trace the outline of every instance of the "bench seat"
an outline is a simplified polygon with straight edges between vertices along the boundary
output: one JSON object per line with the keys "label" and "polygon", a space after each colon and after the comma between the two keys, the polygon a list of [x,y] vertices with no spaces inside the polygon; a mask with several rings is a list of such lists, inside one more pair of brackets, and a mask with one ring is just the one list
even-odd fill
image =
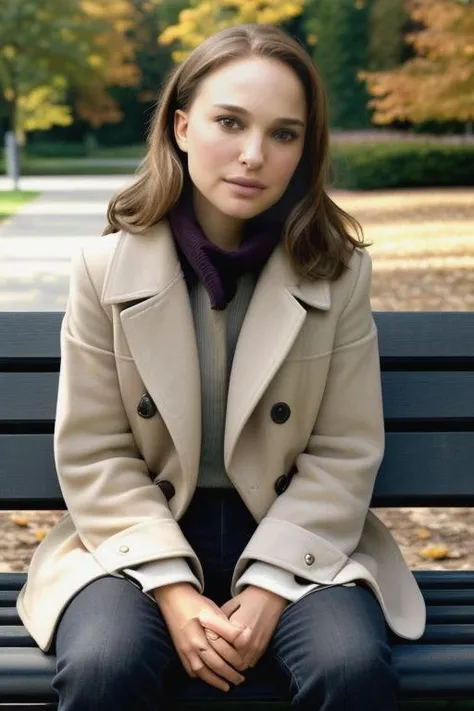
{"label": "bench seat", "polygon": [[[471,698],[474,675],[474,571],[417,571],[415,574],[427,603],[428,615],[426,632],[421,640],[413,641],[394,639],[393,660],[400,679],[401,696],[408,698]],[[26,573],[5,573],[0,575],[0,703],[55,702],[55,693],[50,686],[55,669],[55,658],[40,651],[23,626],[17,614],[15,604],[18,591],[26,579]],[[268,667],[259,670],[258,675],[249,675],[254,670],[248,670],[246,683],[232,690],[227,696],[239,701],[285,701],[274,669]],[[196,680],[190,679],[183,670],[180,682],[174,685],[176,701],[222,701],[222,693]]]}

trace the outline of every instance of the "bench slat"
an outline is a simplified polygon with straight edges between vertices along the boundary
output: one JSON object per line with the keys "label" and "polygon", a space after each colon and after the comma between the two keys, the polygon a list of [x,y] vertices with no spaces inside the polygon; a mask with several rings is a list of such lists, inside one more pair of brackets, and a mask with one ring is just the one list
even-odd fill
{"label": "bench slat", "polygon": [[446,589],[431,590],[429,589],[423,591],[424,599],[428,605],[470,605],[474,606],[474,589],[470,588],[466,589]]}
{"label": "bench slat", "polygon": [[[472,327],[472,312],[375,312],[374,316],[379,333],[381,356],[385,359],[407,363],[437,358],[447,364],[462,361],[474,362],[474,331]],[[0,312],[0,360],[15,357],[53,360],[59,358],[59,331],[64,312]]]}
{"label": "bench slat", "polygon": [[[451,606],[454,605],[461,606],[463,605],[474,606],[474,588],[463,590],[450,589],[432,590],[423,590],[424,597],[427,604],[436,606],[441,605]],[[15,606],[18,595],[18,590],[4,590],[0,589],[0,608]]]}
{"label": "bench slat", "polygon": [[[382,374],[385,420],[389,430],[391,420],[407,420],[440,421],[440,430],[446,420],[453,418],[470,420],[474,427],[474,372],[396,372],[390,371]],[[24,432],[28,433],[31,423],[44,422],[53,427],[55,415],[58,384],[58,373],[50,372],[32,372],[0,373],[0,425],[11,422],[24,423]],[[416,430],[416,421],[411,426]],[[463,428],[457,424],[458,430]]]}
{"label": "bench slat", "polygon": [[474,491],[472,471],[472,463],[474,459],[474,437],[472,432],[392,432],[387,434],[385,456],[376,481],[374,501],[375,506],[472,506],[474,502]]}
{"label": "bench slat", "polygon": [[[423,591],[449,589],[450,591],[458,589],[465,590],[474,588],[474,570],[415,570],[414,575],[418,583]],[[28,575],[24,572],[0,572],[0,590],[14,590],[19,591],[26,581]]]}
{"label": "bench slat", "polygon": [[[472,314],[460,312],[400,312],[379,312],[374,314],[379,331],[380,349],[383,367],[415,368],[421,369],[424,362],[427,369],[432,369],[434,362],[449,368],[469,364],[471,368],[474,361],[474,332],[472,328]],[[47,312],[27,313],[0,312],[0,367],[5,367],[6,361],[17,359],[23,362],[34,363],[41,365],[59,363],[59,331],[63,314]]]}
{"label": "bench slat", "polygon": [[23,360],[44,361],[58,361],[60,353],[59,338],[60,329],[63,313],[59,312],[0,312],[0,360],[19,358]]}
{"label": "bench slat", "polygon": [[0,373],[0,428],[3,422],[25,422],[25,433],[29,423],[43,421],[53,425],[55,416],[58,385],[58,373],[43,372],[39,373],[20,373]]}
{"label": "bench slat", "polygon": [[427,624],[474,624],[474,605],[462,605],[458,606],[454,605],[429,605],[427,608]]}
{"label": "bench slat", "polygon": [[474,368],[474,341],[473,316],[472,312],[425,312],[375,312],[374,318],[377,325],[382,359],[397,367],[426,364],[431,368],[430,363],[435,360],[453,368],[455,364],[469,364]]}
{"label": "bench slat", "polygon": [[[408,506],[413,505],[436,506],[472,506],[474,502],[474,487],[472,481],[472,463],[474,459],[474,435],[470,432],[393,432],[387,434],[386,452],[376,484],[372,506]],[[36,509],[64,509],[56,475],[52,447],[52,435],[39,435],[0,435],[0,506],[3,510],[27,508]],[[38,470],[42,475],[37,478],[33,475]]]}
{"label": "bench slat", "polygon": [[[451,418],[463,419],[470,419],[474,424],[474,372],[444,372],[440,371],[426,372],[389,372],[382,373],[382,382],[385,420],[389,429],[391,420],[443,420]],[[413,426],[416,430],[416,421]]]}
{"label": "bench slat", "polygon": [[[415,640],[412,642],[407,640],[403,640],[403,644],[411,643],[414,644],[474,644],[474,624],[467,625],[445,624],[437,624],[435,625],[427,625],[425,632],[421,640]],[[35,648],[36,643],[23,625],[0,626],[0,647]],[[398,641],[393,647],[402,642]]]}
{"label": "bench slat", "polygon": [[[474,674],[474,645],[464,644],[444,646],[438,645],[416,645],[404,644],[394,648],[393,663],[400,676],[401,694],[429,698],[442,698],[445,694],[451,698],[471,697]],[[30,648],[2,647],[0,651],[0,701],[7,702],[53,701],[57,699],[56,693],[51,686],[51,680],[55,672],[55,661],[53,655],[46,655],[38,649]],[[281,701],[281,693],[268,673],[232,689],[232,699],[238,702]],[[178,701],[222,701],[222,694],[208,685],[204,685],[186,677],[183,669],[181,682],[173,685]]]}

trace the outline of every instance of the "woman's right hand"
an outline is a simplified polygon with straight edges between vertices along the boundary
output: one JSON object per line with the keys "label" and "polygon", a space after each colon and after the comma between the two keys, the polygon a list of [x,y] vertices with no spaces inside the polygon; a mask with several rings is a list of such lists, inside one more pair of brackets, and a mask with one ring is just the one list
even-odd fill
{"label": "woman's right hand", "polygon": [[[228,691],[230,687],[228,682],[235,684],[241,684],[245,679],[237,670],[244,667],[243,660],[233,645],[238,636],[244,632],[245,628],[230,622],[221,609],[210,599],[202,595],[189,583],[176,583],[153,589],[153,595],[163,615],[175,647],[188,676],[199,677],[211,685],[224,691]],[[227,646],[223,646],[219,655],[209,643],[203,626],[199,620],[202,615],[206,620],[206,628],[215,632]]]}

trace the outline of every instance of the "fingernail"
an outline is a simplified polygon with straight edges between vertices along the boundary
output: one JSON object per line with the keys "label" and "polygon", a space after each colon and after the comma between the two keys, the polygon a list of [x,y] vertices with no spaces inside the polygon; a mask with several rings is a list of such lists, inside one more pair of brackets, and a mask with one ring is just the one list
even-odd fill
{"label": "fingernail", "polygon": [[206,631],[206,635],[208,639],[213,640],[217,640],[218,638],[218,634],[212,631]]}

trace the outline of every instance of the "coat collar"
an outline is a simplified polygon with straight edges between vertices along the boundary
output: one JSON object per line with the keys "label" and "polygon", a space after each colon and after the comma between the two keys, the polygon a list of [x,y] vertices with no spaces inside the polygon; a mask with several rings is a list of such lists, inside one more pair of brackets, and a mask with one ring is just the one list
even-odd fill
{"label": "coat collar", "polygon": [[[165,219],[142,235],[121,234],[107,270],[101,297],[104,304],[123,304],[120,315],[123,331],[144,386],[155,402],[173,440],[184,476],[192,485],[187,491],[191,492],[198,476],[201,442],[201,383],[194,322],[187,288],[169,225]],[[233,358],[228,391],[224,444],[224,462],[231,480],[236,478],[233,464],[238,458],[234,457],[242,431],[263,394],[289,352],[304,323],[307,311],[304,304],[323,310],[330,309],[330,286],[327,281],[309,282],[301,279],[295,272],[282,247],[278,245],[261,272],[243,322]]]}
{"label": "coat collar", "polygon": [[[125,232],[121,233],[106,274],[102,292],[102,300],[103,304],[123,303],[152,297],[165,290],[177,278],[183,274],[168,221],[164,219],[142,234],[136,235]],[[328,280],[310,281],[300,277],[292,268],[283,247],[279,245],[269,259],[269,263],[264,271],[270,270],[282,287],[287,289],[295,298],[311,307],[327,311],[331,304],[330,284]]]}

